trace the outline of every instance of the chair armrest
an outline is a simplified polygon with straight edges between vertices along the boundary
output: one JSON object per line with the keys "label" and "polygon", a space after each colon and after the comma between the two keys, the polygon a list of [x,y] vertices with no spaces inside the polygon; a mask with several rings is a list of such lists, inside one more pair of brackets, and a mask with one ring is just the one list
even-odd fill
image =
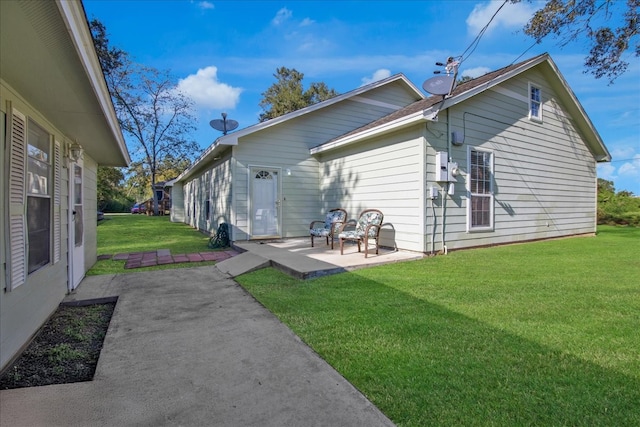
{"label": "chair armrest", "polygon": [[367,235],[369,234],[369,230],[374,227],[378,228],[376,235],[378,235],[381,229],[382,224],[378,225],[374,224],[370,224],[366,226],[365,231],[365,235]]}
{"label": "chair armrest", "polygon": [[350,220],[344,222],[340,222],[342,223],[341,229],[340,227],[339,233],[342,233],[347,227],[351,227],[355,228],[357,226],[357,222],[354,218]]}
{"label": "chair armrest", "polygon": [[310,230],[314,228],[314,224],[319,223],[323,224],[324,226],[325,221],[320,220],[316,220],[311,222],[309,228]]}

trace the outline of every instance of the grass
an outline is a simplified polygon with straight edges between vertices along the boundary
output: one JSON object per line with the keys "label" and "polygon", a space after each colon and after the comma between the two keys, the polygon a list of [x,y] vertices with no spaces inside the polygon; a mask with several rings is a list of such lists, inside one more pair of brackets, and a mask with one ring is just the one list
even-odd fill
{"label": "grass", "polygon": [[236,279],[364,394],[399,426],[449,425],[573,425],[640,426],[640,228],[618,228],[602,226],[597,237],[568,239],[454,252],[444,256],[365,269],[301,282],[269,268],[247,274]]}
{"label": "grass", "polygon": [[[207,245],[210,237],[198,231],[183,223],[171,223],[168,216],[154,216],[123,214],[106,214],[104,220],[100,222],[97,231],[97,245],[98,255],[141,252],[151,251],[159,249],[170,249],[172,255],[210,251]],[[131,272],[124,269],[125,261],[105,260],[100,260],[87,272],[87,275],[113,274]],[[136,268],[134,272],[169,269],[188,267],[193,267],[194,263],[182,263],[180,264],[169,264],[150,267]],[[198,263],[197,266],[212,265],[216,262],[211,261]]]}

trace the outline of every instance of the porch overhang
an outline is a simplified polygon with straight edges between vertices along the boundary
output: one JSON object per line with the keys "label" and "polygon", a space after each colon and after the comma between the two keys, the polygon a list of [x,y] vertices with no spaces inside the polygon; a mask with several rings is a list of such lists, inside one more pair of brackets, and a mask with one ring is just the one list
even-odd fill
{"label": "porch overhang", "polygon": [[78,142],[85,152],[103,166],[127,166],[130,159],[95,49],[85,13],[81,2],[56,0],[48,2],[0,1],[0,25],[2,32],[0,39],[0,78],[5,85],[18,93],[64,135],[66,143]]}
{"label": "porch overhang", "polygon": [[196,159],[191,167],[187,169],[176,178],[173,182],[181,182],[198,173],[209,164],[214,161],[232,146],[238,145],[238,138],[234,135],[227,135],[217,138],[212,145],[211,145]]}
{"label": "porch overhang", "polygon": [[437,110],[435,113],[430,109],[428,110],[422,110],[375,127],[370,128],[365,130],[342,137],[334,139],[316,147],[310,148],[310,154],[315,155],[359,142],[370,138],[377,137],[422,123],[430,121],[437,121]]}

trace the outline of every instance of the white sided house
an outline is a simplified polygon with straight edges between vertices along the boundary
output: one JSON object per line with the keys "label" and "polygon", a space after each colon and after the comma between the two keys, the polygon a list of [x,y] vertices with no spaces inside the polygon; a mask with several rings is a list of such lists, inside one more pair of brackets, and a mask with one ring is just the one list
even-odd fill
{"label": "white sided house", "polygon": [[380,209],[384,214],[381,245],[425,253],[594,233],[596,229],[596,163],[610,161],[609,153],[587,115],[547,53],[458,85],[449,96],[425,96],[401,74],[396,75],[306,108],[218,138],[189,169],[176,179],[173,188],[172,221],[182,221],[213,234],[220,223],[229,223],[232,241],[309,236],[309,222],[321,219],[330,208],[346,208],[349,218],[356,218],[363,208]]}
{"label": "white sided house", "polygon": [[6,367],[20,352],[56,308],[67,293],[73,290],[96,260],[97,210],[96,179],[98,165],[127,166],[129,155],[114,112],[81,1],[50,1],[0,1],[0,152],[1,156],[0,193],[2,200],[0,212],[0,233],[2,237],[0,289],[0,370]]}

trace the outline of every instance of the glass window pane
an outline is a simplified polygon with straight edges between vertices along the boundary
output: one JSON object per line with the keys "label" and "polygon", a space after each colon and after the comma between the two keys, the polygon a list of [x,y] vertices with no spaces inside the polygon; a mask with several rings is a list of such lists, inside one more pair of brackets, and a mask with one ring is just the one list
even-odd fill
{"label": "glass window pane", "polygon": [[28,272],[30,273],[49,263],[50,251],[50,198],[29,196],[27,199],[27,220],[29,248],[28,253]]}
{"label": "glass window pane", "polygon": [[471,154],[470,191],[471,192],[470,205],[470,221],[471,227],[491,227],[491,204],[493,203],[492,190],[492,163],[491,158],[492,154],[488,152],[481,152],[473,150]]}
{"label": "glass window pane", "polygon": [[50,165],[44,162],[31,157],[29,157],[27,167],[28,171],[27,176],[27,183],[28,187],[27,190],[29,194],[44,195],[49,194],[49,182],[48,178],[50,173]]}
{"label": "glass window pane", "polygon": [[75,165],[74,170],[74,205],[82,205],[82,169],[79,165]]}

